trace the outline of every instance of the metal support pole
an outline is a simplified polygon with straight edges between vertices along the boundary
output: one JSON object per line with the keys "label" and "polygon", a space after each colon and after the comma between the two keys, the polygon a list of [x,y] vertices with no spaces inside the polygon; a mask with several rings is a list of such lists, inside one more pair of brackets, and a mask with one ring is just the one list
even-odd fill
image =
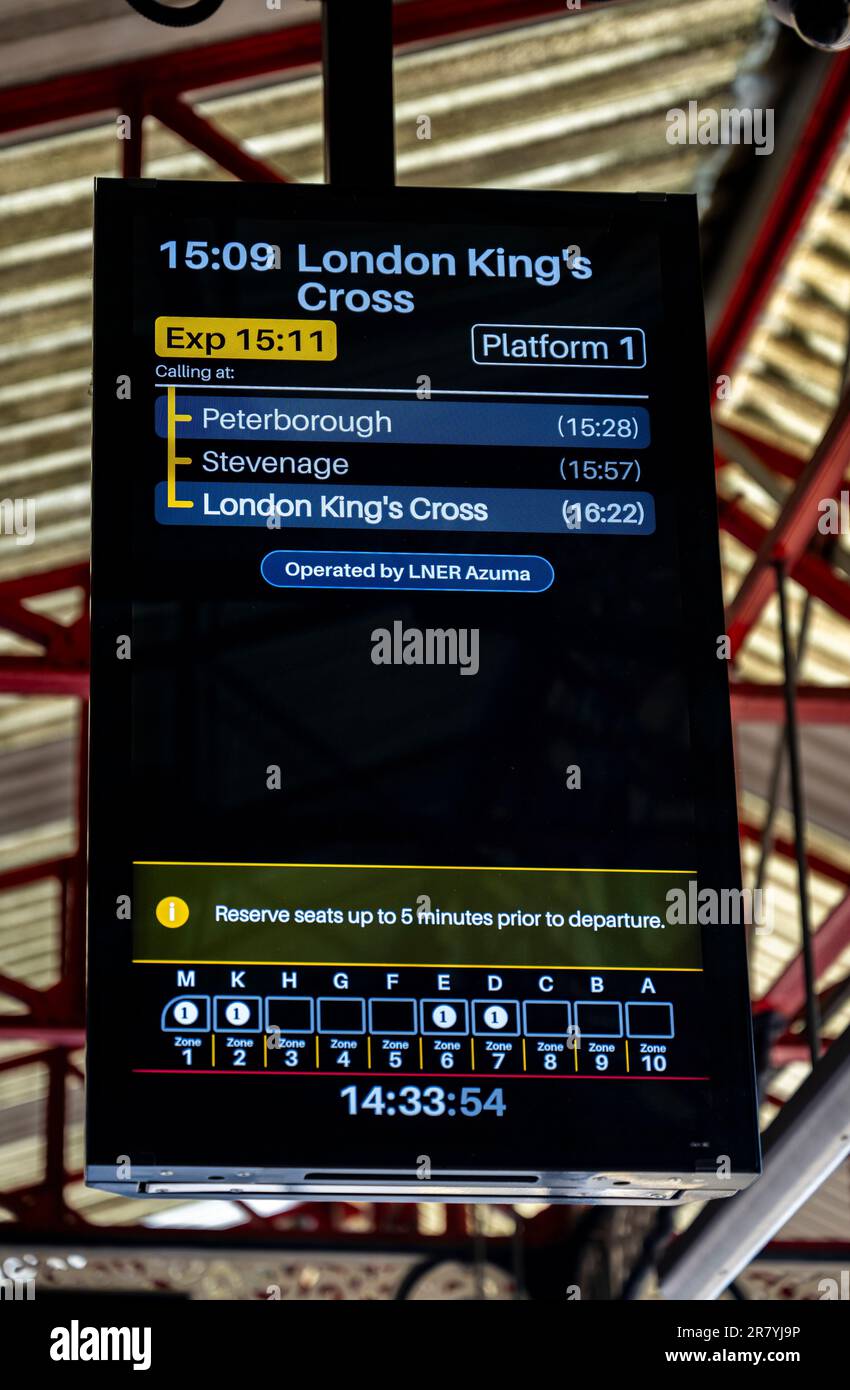
{"label": "metal support pole", "polygon": [[349,186],[393,187],[395,180],[395,133],[394,122],[392,0],[370,0],[365,4],[356,4],[351,0],[323,0],[322,25],[325,173],[327,183]]}
{"label": "metal support pole", "polygon": [[121,173],[123,178],[139,178],[142,174],[144,155],[144,135],[145,107],[143,95],[140,91],[132,89],[128,92],[121,115],[129,119],[129,130],[124,133],[121,148],[122,164]]}
{"label": "metal support pole", "polygon": [[663,1298],[688,1301],[716,1299],[764,1248],[847,1157],[850,1147],[850,1028],[836,1040],[770,1126],[765,1137],[764,1175],[728,1200],[707,1203],[702,1213],[670,1246],[661,1260],[659,1284]]}
{"label": "metal support pole", "polygon": [[[763,830],[759,863],[754,887],[759,889],[763,887],[766,875],[767,863],[773,848],[773,833],[778,805],[780,785],[784,765],[787,736],[787,729],[784,724],[776,743],[768,797],[768,805]],[[807,593],[802,616],[798,631],[796,651],[794,659],[794,670],[795,682],[803,656],[807,634],[812,602],[811,595]]]}
{"label": "metal support pole", "polygon": [[784,685],[786,716],[786,728],[796,856],[798,871],[803,959],[806,993],[805,1012],[812,1066],[816,1066],[820,1053],[820,1018],[815,986],[816,982],[811,937],[805,840],[805,811],[799,751],[799,736],[796,705],[796,668],[790,642],[785,584],[785,560],[779,556],[774,559],[776,575],[785,680]]}

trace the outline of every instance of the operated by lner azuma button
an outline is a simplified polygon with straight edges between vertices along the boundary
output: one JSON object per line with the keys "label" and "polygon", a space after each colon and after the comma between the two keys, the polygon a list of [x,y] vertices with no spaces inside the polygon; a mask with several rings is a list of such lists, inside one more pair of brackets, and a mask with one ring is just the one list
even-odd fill
{"label": "operated by lner azuma button", "polygon": [[641,328],[620,327],[508,324],[479,324],[472,327],[472,358],[477,365],[506,366],[533,366],[603,368],[643,368],[646,364],[645,336]]}
{"label": "operated by lner azuma button", "polygon": [[554,580],[554,570],[548,559],[535,555],[485,554],[413,552],[275,550],[265,555],[261,563],[261,575],[274,588],[396,589],[400,590],[539,593],[549,588]]}

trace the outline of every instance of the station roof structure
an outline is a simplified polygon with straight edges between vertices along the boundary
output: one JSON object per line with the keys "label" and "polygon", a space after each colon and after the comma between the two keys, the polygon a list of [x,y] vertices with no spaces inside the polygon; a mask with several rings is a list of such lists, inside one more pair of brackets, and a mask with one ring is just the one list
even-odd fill
{"label": "station roof structure", "polygon": [[[810,898],[825,1048],[850,1025],[850,551],[845,540],[819,534],[817,501],[845,487],[850,441],[846,392],[850,319],[850,55],[812,56],[767,18],[764,0],[650,0],[565,7],[563,0],[397,0],[395,9],[397,178],[404,185],[698,193],[704,224],[719,512],[728,621],[745,882],[755,884],[761,857],[775,915],[770,929],[751,938],[751,988],[756,1014],[775,1016],[763,1120],[769,1126],[810,1070],[793,829],[785,774],[774,777],[784,732],[783,663],[770,559],[779,547],[787,559],[792,622],[801,637],[798,670]],[[128,1201],[81,1185],[85,876],[84,855],[89,517],[92,179],[97,175],[317,181],[323,180],[319,5],[308,0],[275,8],[231,0],[200,29],[163,30],[139,18],[122,0],[6,0],[0,24],[5,59],[0,86],[0,499],[26,494],[36,500],[37,528],[31,545],[0,536],[0,1233],[22,1230],[61,1249],[111,1235],[129,1249],[141,1223],[146,1235],[211,1227],[200,1206]],[[285,1204],[214,1203],[217,1247],[247,1236],[346,1242],[372,1232],[389,1250],[399,1230],[435,1240],[460,1231],[457,1215],[421,1210],[395,1222],[355,1205],[334,1216]],[[807,1247],[819,1251],[805,1278],[850,1253],[849,1169],[845,1164],[791,1220],[769,1262],[744,1277],[773,1296],[787,1296]],[[774,154],[667,141],[667,114],[673,107],[754,105],[754,95],[778,112]],[[145,123],[141,161],[117,135],[122,113]],[[422,115],[430,119],[430,139],[419,138]]]}

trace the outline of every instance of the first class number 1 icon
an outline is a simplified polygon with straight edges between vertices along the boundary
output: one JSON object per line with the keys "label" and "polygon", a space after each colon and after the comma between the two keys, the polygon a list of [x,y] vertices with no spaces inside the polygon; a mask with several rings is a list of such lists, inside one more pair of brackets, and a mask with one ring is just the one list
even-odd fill
{"label": "first class number 1 icon", "polygon": [[450,1028],[457,1022],[457,1011],[449,1005],[442,1004],[433,1010],[432,1017],[434,1023],[437,1027],[445,1029]]}
{"label": "first class number 1 icon", "polygon": [[503,1007],[499,1005],[492,1005],[485,1009],[483,1016],[485,1024],[489,1028],[496,1030],[504,1028],[509,1021],[510,1016],[507,1010]]}
{"label": "first class number 1 icon", "polygon": [[183,926],[188,919],[190,914],[189,906],[183,899],[172,895],[162,898],[156,906],[155,915],[160,924],[169,928],[177,928]]}

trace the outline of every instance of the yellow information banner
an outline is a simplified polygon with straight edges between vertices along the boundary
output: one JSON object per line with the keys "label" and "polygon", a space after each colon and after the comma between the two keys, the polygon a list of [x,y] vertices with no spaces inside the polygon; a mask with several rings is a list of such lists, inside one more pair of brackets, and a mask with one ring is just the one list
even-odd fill
{"label": "yellow information banner", "polygon": [[335,321],[311,319],[216,318],[175,316],[157,318],[155,324],[155,353],[160,357],[243,358],[275,360],[324,361],[334,360],[337,355],[337,335]]}

